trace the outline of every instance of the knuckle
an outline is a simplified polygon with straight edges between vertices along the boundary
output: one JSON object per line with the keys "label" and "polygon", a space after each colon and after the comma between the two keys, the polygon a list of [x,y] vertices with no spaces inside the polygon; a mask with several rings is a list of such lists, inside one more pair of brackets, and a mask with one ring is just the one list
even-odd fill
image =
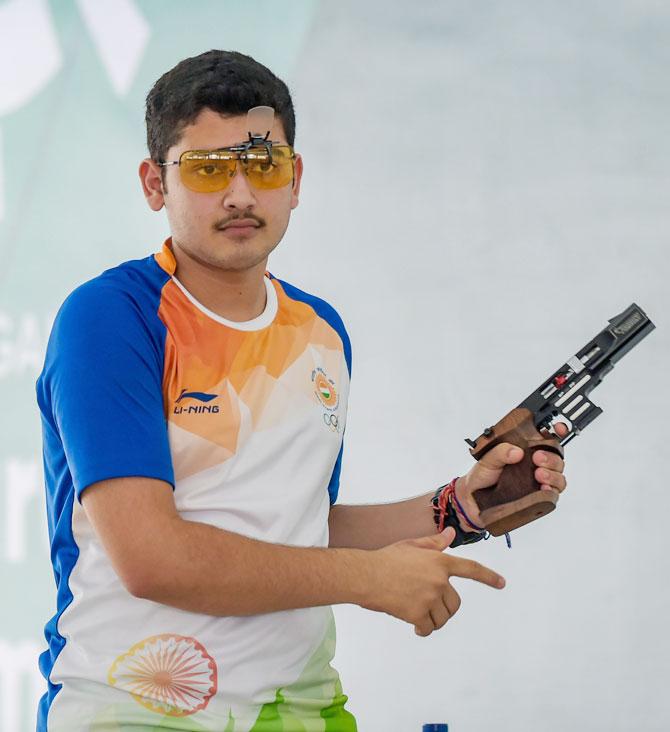
{"label": "knuckle", "polygon": [[475,560],[471,560],[472,564],[471,565],[471,569],[473,573],[480,574],[487,572],[488,572],[487,568],[483,565]]}
{"label": "knuckle", "polygon": [[427,587],[421,595],[420,602],[421,607],[426,610],[433,605],[437,590],[436,586],[432,585]]}

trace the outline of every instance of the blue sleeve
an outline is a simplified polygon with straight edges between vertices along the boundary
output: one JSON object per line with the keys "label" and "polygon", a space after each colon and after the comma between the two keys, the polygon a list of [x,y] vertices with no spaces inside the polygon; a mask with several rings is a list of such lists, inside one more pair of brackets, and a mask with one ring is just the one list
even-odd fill
{"label": "blue sleeve", "polygon": [[158,301],[154,310],[147,308],[147,296],[136,298],[112,282],[93,280],[74,291],[64,303],[56,318],[48,346],[44,369],[38,381],[38,399],[43,412],[47,412],[60,438],[78,500],[85,488],[98,481],[120,477],[139,476],[159,479],[175,485],[163,403],[162,382],[166,328],[157,315]]}
{"label": "blue sleeve", "polygon": [[328,488],[330,503],[332,506],[336,503],[339,491],[340,476],[344,444],[342,443],[331,477]]}

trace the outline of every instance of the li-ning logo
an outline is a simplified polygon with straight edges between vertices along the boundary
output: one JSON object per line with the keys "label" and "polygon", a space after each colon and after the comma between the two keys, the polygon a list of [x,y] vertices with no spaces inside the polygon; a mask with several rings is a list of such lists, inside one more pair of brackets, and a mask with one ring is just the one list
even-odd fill
{"label": "li-ning logo", "polygon": [[183,389],[176,401],[173,414],[191,414],[214,413],[219,413],[219,405],[207,405],[203,404],[199,405],[177,406],[185,399],[194,399],[206,403],[218,398],[219,395],[187,390]]}

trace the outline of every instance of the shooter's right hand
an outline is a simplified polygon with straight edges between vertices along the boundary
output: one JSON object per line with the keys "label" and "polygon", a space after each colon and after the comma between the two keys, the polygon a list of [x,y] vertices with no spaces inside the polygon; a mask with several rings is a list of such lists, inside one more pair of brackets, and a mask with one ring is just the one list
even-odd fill
{"label": "shooter's right hand", "polygon": [[362,605],[368,609],[384,612],[414,625],[417,635],[427,636],[444,625],[459,609],[462,601],[450,582],[450,578],[454,576],[472,579],[501,590],[505,584],[504,578],[492,570],[475,561],[442,553],[454,539],[455,533],[451,526],[441,533],[417,539],[404,540],[370,552],[371,567],[373,573],[369,600]]}

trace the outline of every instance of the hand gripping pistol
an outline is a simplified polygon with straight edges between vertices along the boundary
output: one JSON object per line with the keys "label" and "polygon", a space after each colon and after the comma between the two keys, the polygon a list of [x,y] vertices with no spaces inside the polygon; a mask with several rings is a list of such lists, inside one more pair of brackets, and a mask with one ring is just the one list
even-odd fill
{"label": "hand gripping pistol", "polygon": [[[656,327],[641,308],[633,304],[620,314],[609,320],[609,325],[571,358],[525,400],[493,426],[486,429],[475,439],[466,439],[473,457],[478,460],[496,445],[503,442],[512,443],[525,450],[522,462],[505,467],[497,484],[492,487],[478,490],[475,495],[483,525],[493,536],[499,536],[547,514],[555,508],[559,493],[552,490],[542,490],[534,477],[533,451],[541,449],[563,455],[563,447],[604,411],[591,402],[589,394],[621,358]],[[560,440],[552,428],[558,422],[564,422],[571,431]]]}

